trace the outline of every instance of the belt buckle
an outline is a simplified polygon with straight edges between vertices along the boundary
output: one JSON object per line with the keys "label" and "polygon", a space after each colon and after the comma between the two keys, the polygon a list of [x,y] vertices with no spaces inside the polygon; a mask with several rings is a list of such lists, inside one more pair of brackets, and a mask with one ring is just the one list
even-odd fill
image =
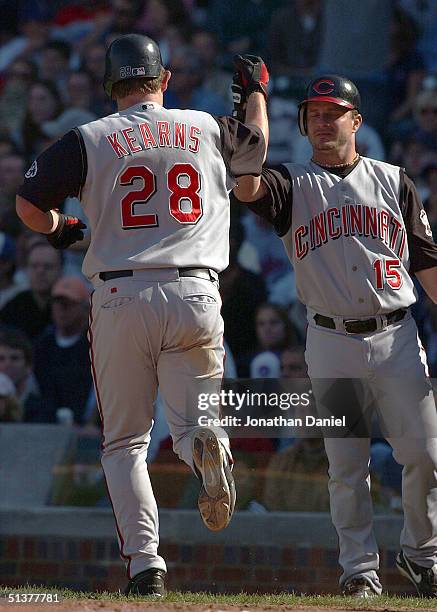
{"label": "belt buckle", "polygon": [[343,326],[345,331],[347,335],[355,335],[356,332],[349,332],[347,329],[346,325],[349,323],[355,323],[360,321],[360,319],[344,319],[343,322]]}

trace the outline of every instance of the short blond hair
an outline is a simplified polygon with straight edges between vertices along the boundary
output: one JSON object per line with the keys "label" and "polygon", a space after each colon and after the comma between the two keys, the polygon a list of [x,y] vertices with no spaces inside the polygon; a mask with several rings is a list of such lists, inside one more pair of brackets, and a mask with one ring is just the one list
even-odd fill
{"label": "short blond hair", "polygon": [[145,95],[159,92],[165,73],[164,67],[162,68],[159,76],[155,78],[140,77],[130,78],[116,82],[112,87],[112,98],[115,99],[123,98],[133,94],[143,94]]}

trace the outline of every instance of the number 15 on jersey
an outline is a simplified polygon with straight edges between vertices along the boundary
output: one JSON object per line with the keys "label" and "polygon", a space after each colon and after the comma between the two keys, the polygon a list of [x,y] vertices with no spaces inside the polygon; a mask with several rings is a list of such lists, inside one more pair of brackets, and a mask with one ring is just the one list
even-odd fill
{"label": "number 15 on jersey", "polygon": [[380,258],[374,262],[373,266],[375,273],[375,280],[376,288],[379,292],[385,289],[385,283],[393,289],[397,290],[401,288],[403,282],[402,275],[400,271],[401,263],[399,259],[393,258]]}

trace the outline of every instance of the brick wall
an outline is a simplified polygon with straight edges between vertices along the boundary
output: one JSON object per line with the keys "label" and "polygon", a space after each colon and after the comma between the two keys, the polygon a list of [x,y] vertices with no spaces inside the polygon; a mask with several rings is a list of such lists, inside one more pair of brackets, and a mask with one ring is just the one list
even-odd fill
{"label": "brick wall", "polygon": [[[255,545],[246,546],[227,544],[180,544],[162,539],[160,553],[166,560],[168,567],[168,585],[171,590],[205,590],[213,592],[272,592],[338,593],[338,579],[340,572],[337,562],[337,550],[298,546],[294,547]],[[87,591],[116,590],[125,588],[126,582],[124,566],[120,559],[116,542],[111,538],[90,539],[66,537],[4,535],[0,536],[0,584],[7,586],[16,586],[28,583],[55,586],[64,586]],[[396,551],[392,550],[381,550],[381,576],[384,588],[394,594],[414,594],[406,582],[396,571],[394,563]]]}

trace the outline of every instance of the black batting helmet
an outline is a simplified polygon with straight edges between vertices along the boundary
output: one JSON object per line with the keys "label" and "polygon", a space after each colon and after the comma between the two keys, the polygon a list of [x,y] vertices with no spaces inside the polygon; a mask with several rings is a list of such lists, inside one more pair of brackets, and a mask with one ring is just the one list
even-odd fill
{"label": "black batting helmet", "polygon": [[299,113],[298,117],[300,130],[303,136],[307,134],[306,107],[307,102],[314,101],[322,101],[331,102],[349,109],[355,109],[359,111],[361,103],[360,95],[358,89],[354,83],[348,79],[344,77],[336,75],[326,75],[317,78],[310,82],[307,88],[305,99],[299,103]]}
{"label": "black batting helmet", "polygon": [[146,36],[139,34],[128,34],[115,39],[107,49],[105,61],[105,72],[103,86],[108,96],[112,98],[112,89],[114,84],[122,80],[140,77],[155,78],[159,76],[162,68],[162,61],[160,51],[156,42],[152,39]]}

